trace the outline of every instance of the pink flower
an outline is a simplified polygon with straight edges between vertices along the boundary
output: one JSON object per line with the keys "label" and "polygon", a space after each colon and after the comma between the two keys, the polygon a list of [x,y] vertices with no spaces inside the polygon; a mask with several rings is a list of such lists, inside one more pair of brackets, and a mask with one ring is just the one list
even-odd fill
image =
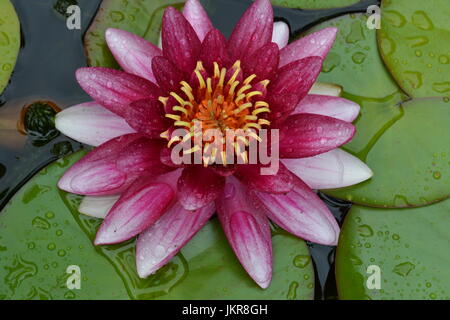
{"label": "pink flower", "polygon": [[[123,71],[101,68],[80,68],[76,74],[77,80],[94,101],[71,107],[58,114],[56,124],[59,130],[78,141],[98,147],[70,168],[59,182],[59,187],[68,192],[85,195],[79,211],[104,219],[95,239],[95,245],[118,243],[139,235],[137,242],[137,267],[140,277],[147,277],[165,264],[203,227],[216,211],[225,233],[241,264],[262,289],[268,287],[272,276],[272,251],[269,219],[296,236],[321,244],[336,245],[339,232],[338,224],[325,205],[311,189],[338,188],[358,183],[371,177],[371,170],[356,158],[337,148],[351,140],[356,130],[351,123],[359,113],[359,105],[338,97],[308,94],[320,71],[323,60],[334,42],[337,29],[327,28],[287,45],[289,30],[284,23],[274,23],[270,0],[256,0],[242,17],[228,41],[213,25],[197,0],[188,0],[182,13],[170,7],[164,13],[162,29],[162,50],[142,38],[122,30],[107,29],[106,41]],[[257,131],[263,128],[279,128],[280,169],[273,175],[260,175],[260,165],[247,164],[227,166],[203,160],[203,165],[176,165],[171,160],[171,149],[180,141],[172,137],[172,132],[179,127],[190,129],[195,121],[200,121],[206,128],[225,129],[253,128]],[[213,159],[220,157],[221,151],[217,149]],[[204,143],[202,149],[210,148]]]}

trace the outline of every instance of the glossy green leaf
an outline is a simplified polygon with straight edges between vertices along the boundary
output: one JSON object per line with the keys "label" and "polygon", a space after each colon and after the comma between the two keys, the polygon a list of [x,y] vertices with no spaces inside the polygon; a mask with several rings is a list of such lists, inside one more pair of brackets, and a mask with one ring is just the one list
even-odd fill
{"label": "glossy green leaf", "polygon": [[[421,100],[400,105],[401,101],[409,99],[401,91],[385,68],[378,52],[375,31],[366,27],[367,16],[361,14],[344,16],[322,23],[309,32],[331,26],[340,28],[335,44],[325,62],[323,70],[319,78],[321,81],[332,82],[342,86],[344,91],[343,97],[357,102],[361,107],[361,114],[355,122],[357,133],[351,142],[343,148],[367,163],[374,173],[373,178],[355,186],[334,190],[323,190],[327,194],[361,204],[382,207],[401,207],[425,205],[450,196],[450,187],[448,183],[449,165],[446,156],[450,156],[448,141],[450,133],[448,129],[450,122],[448,115],[450,105],[440,98],[433,100]],[[433,178],[439,172],[442,178],[437,179]]]}
{"label": "glossy green leaf", "polygon": [[[450,299],[450,270],[448,266],[450,262],[449,250],[450,236],[450,199],[429,206],[409,209],[378,209],[365,207],[353,206],[342,228],[336,259],[336,274],[338,291],[340,299]],[[378,266],[380,273],[380,287],[377,286],[376,279],[378,272],[374,271]]]}
{"label": "glossy green leaf", "polygon": [[20,47],[20,24],[15,9],[9,0],[0,0],[0,55],[1,59],[0,64],[0,95],[7,85],[14,68]]}
{"label": "glossy green leaf", "polygon": [[327,27],[335,27],[339,30],[335,44],[326,58],[323,67],[322,72],[319,77],[319,81],[336,83],[343,86],[345,92],[360,96],[375,98],[383,98],[398,91],[398,87],[390,75],[385,68],[377,50],[376,32],[367,28],[367,16],[363,14],[346,15],[324,22],[309,30],[307,34],[320,30]]}
{"label": "glossy green leaf", "polygon": [[381,28],[378,33],[380,51],[387,66],[398,83],[408,94],[414,97],[443,96],[450,96],[450,83],[448,75],[450,71],[450,26],[449,22],[450,8],[447,0],[424,1],[420,0],[400,0],[390,1],[386,0],[382,2]]}
{"label": "glossy green leaf", "polygon": [[351,151],[367,163],[374,173],[372,179],[355,186],[326,192],[332,195],[358,203],[381,207],[400,207],[419,206],[438,201],[450,197],[450,104],[448,98],[415,99],[399,106],[376,105],[376,112],[366,105],[362,118],[356,123],[359,131],[365,130],[365,122],[361,120],[366,116],[368,121],[378,121],[377,117],[389,119],[385,124],[385,128],[373,136],[364,149],[358,149],[361,138],[347,145],[346,149]]}
{"label": "glossy green leaf", "polygon": [[323,9],[349,6],[360,1],[361,0],[272,0],[272,4],[274,5],[292,8],[305,9]]}
{"label": "glossy green leaf", "polygon": [[85,36],[84,41],[89,65],[114,68],[118,68],[118,65],[114,59],[107,46],[104,35],[107,28],[112,27],[132,32],[148,40],[157,46],[161,27],[162,16],[165,8],[172,6],[179,8],[183,6],[184,0],[154,0],[150,1],[144,0],[135,0],[131,1],[123,0],[104,0],[101,5],[94,19]]}
{"label": "glossy green leaf", "polygon": [[[235,257],[216,218],[207,224],[171,262],[147,279],[140,279],[136,273],[134,241],[112,246],[94,247],[92,242],[101,220],[82,215],[77,210],[81,197],[57,190],[56,183],[69,166],[84,154],[80,152],[55,163],[44,169],[22,188],[0,214],[0,283],[0,298],[7,299],[312,299],[314,291],[314,271],[305,242],[279,230],[273,231],[274,272],[272,284],[268,289],[262,290],[250,279]],[[70,275],[65,272],[69,265],[78,265],[81,271],[81,290],[69,290],[65,284]]]}

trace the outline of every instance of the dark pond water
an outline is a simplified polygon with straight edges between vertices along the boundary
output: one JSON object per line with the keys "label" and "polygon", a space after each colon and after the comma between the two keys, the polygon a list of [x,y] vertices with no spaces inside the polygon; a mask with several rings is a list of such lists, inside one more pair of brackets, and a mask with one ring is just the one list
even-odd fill
{"label": "dark pond water", "polygon": [[[35,101],[46,100],[54,102],[62,109],[75,104],[89,100],[88,96],[84,93],[75,81],[74,72],[78,68],[86,65],[82,39],[84,33],[95,14],[101,1],[97,0],[78,0],[82,15],[82,30],[67,30],[65,16],[57,10],[58,0],[12,0],[20,19],[22,35],[22,45],[15,70],[9,85],[0,97],[0,119],[7,119],[14,124],[20,117],[20,112],[24,106]],[[43,167],[62,156],[84,146],[62,135],[56,133],[43,143],[37,143],[36,138],[19,133],[15,126],[11,126],[10,130],[0,130],[0,210],[19,188]],[[319,10],[298,10],[282,8],[275,8],[275,19],[289,23],[293,38],[310,27],[330,18],[349,13],[364,12],[370,4],[378,4],[378,0],[368,0],[346,8]],[[334,276],[334,247],[310,244],[310,249],[316,269],[316,299],[332,299],[336,297],[336,290]],[[211,16],[215,26],[228,36],[238,19],[251,2],[250,0],[202,0],[203,3]],[[340,222],[349,209],[350,204],[321,196]]]}

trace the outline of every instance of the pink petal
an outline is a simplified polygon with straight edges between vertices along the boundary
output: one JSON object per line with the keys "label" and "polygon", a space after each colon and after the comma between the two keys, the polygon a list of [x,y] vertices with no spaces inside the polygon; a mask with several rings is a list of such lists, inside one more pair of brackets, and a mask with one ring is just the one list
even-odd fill
{"label": "pink petal", "polygon": [[[299,101],[306,96],[317,78],[320,72],[322,64],[322,59],[318,57],[308,57],[291,63],[278,70],[277,74],[273,82],[269,85],[268,92],[269,95],[276,104],[271,106],[272,111],[276,114],[279,113],[283,113],[292,111],[292,106],[295,108]],[[280,103],[276,103],[277,97],[296,97],[296,99],[289,98],[289,102],[288,107]]]}
{"label": "pink petal", "polygon": [[123,118],[104,108],[95,102],[87,102],[66,109],[58,113],[55,118],[55,127],[65,135],[79,142],[94,146],[98,146],[114,138],[127,134],[136,132],[127,123]]}
{"label": "pink petal", "polygon": [[169,127],[170,123],[164,115],[165,115],[162,104],[157,100],[148,100],[141,100],[131,103],[125,115],[125,119],[129,125],[137,131],[151,138],[158,139],[160,138],[160,134],[166,130]]}
{"label": "pink petal", "polygon": [[300,178],[312,189],[328,189],[345,187],[357,184],[372,177],[373,173],[367,165],[357,158],[342,150],[338,149],[333,150],[313,157],[298,159],[281,159],[288,169]]}
{"label": "pink petal", "polygon": [[225,38],[220,31],[216,29],[212,29],[206,36],[202,44],[201,49],[200,59],[203,63],[204,67],[210,72],[213,73],[213,63],[216,62],[218,63],[220,67],[228,67],[230,60],[227,50],[227,44]]}
{"label": "pink petal", "polygon": [[168,168],[161,164],[159,158],[159,154],[162,147],[161,143],[156,141],[147,139],[138,134],[128,134],[108,141],[92,151],[72,166],[63,176],[58,183],[58,187],[68,192],[85,195],[112,195],[120,193],[126,189],[131,183],[144,173],[148,175],[155,175],[167,172]]}
{"label": "pink petal", "polygon": [[172,7],[168,7],[165,11],[163,18],[162,29],[162,44],[164,55],[168,60],[172,62],[181,70],[189,74],[195,67],[199,56],[201,43],[199,39],[191,25],[181,13]]}
{"label": "pink petal", "polygon": [[263,192],[276,193],[286,193],[290,191],[293,187],[292,182],[294,176],[283,164],[279,163],[279,168],[277,173],[273,175],[262,175],[261,172],[262,166],[258,165],[240,165],[237,170],[234,174],[240,181],[246,185],[251,189],[255,189]]}
{"label": "pink petal", "polygon": [[305,113],[321,115],[327,116],[338,119],[348,122],[352,122],[356,119],[358,115],[360,110],[360,106],[356,103],[342,98],[322,95],[315,95],[309,94],[299,103],[291,115]]}
{"label": "pink petal", "polygon": [[284,48],[288,44],[290,33],[289,27],[285,22],[279,21],[281,22],[275,22],[273,28],[272,42],[276,43],[278,46],[280,50]]}
{"label": "pink petal", "polygon": [[76,77],[81,87],[96,101],[101,105],[120,116],[124,115],[126,109],[131,102],[138,100],[149,98],[158,98],[160,95],[160,90],[156,85],[149,81],[138,76],[121,71],[112,69],[97,67],[92,67],[88,68],[81,68],[77,70]]}
{"label": "pink petal", "polygon": [[253,54],[260,48],[271,41],[273,30],[273,13],[272,6],[269,0],[256,0],[246,11],[236,26],[229,39],[228,46],[230,54],[234,60],[238,60]]}
{"label": "pink petal", "polygon": [[120,195],[111,195],[109,196],[85,196],[82,200],[78,208],[79,212],[92,217],[104,219],[110,210],[113,206],[119,199]]}
{"label": "pink petal", "polygon": [[324,29],[306,36],[290,44],[281,50],[280,57],[280,68],[294,61],[308,57],[313,56],[317,56],[323,59],[325,58],[332,46],[336,38],[337,28],[326,28]]}
{"label": "pink petal", "polygon": [[253,198],[255,206],[260,210],[265,211],[269,218],[281,227],[291,233],[299,237],[319,244],[330,245],[336,245],[338,240],[339,232],[339,227],[335,219],[327,207],[315,193],[305,184],[300,179],[296,179],[295,186],[292,191],[285,195],[277,195],[255,191],[252,191],[250,195]]}
{"label": "pink petal", "polygon": [[142,77],[152,82],[156,82],[151,68],[151,63],[154,57],[163,55],[162,51],[157,47],[148,41],[132,33],[123,30],[112,28],[107,28],[105,35],[106,41],[116,61],[117,61],[124,71]]}
{"label": "pink petal", "polygon": [[98,231],[96,236],[95,243],[97,245],[120,243],[133,237],[146,229],[161,217],[171,203],[175,196],[175,190],[165,183],[154,182],[147,178],[141,178],[134,183],[129,189],[122,194],[109,212]]}
{"label": "pink petal", "polygon": [[167,58],[163,57],[154,57],[152,64],[152,69],[157,82],[161,89],[167,94],[171,91],[175,91],[179,89],[181,85],[180,84],[181,81],[184,80],[184,76],[182,72],[177,69]]}
{"label": "pink petal", "polygon": [[216,201],[218,216],[229,242],[240,262],[249,275],[260,287],[264,289],[268,287],[271,281],[272,273],[272,248],[270,228],[267,218],[263,215],[261,211],[256,210],[247,199],[245,188],[233,177],[228,177],[223,196]]}
{"label": "pink petal", "polygon": [[204,207],[195,211],[190,211],[185,209],[177,202],[154,224],[138,236],[136,248],[136,260],[137,270],[140,277],[144,278],[155,272],[170,261],[179,251],[208,221],[215,212],[215,207],[213,202]]}
{"label": "pink petal", "polygon": [[208,15],[198,0],[187,0],[183,10],[183,14],[187,20],[191,25],[195,31],[200,41],[203,41],[206,35],[213,27]]}
{"label": "pink petal", "polygon": [[268,43],[259,50],[252,55],[247,58],[244,58],[243,67],[246,74],[250,75],[254,74],[258,76],[258,80],[262,80],[271,79],[272,77],[278,69],[279,59],[279,51],[278,46],[274,43]]}
{"label": "pink petal", "polygon": [[184,169],[180,178],[178,181],[178,200],[185,209],[190,210],[195,210],[200,208],[215,200],[222,191],[225,181],[223,177],[216,174],[213,170],[199,166],[192,166]]}
{"label": "pink petal", "polygon": [[301,158],[314,156],[334,149],[350,141],[355,133],[355,129],[353,125],[347,122],[329,117],[320,115],[308,114],[296,114],[287,118],[280,130],[280,158]]}

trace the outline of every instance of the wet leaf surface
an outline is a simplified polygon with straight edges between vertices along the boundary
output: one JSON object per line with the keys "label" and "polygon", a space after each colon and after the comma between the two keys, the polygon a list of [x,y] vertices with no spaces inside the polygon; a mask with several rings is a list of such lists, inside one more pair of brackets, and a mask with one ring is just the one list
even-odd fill
{"label": "wet leaf surface", "polygon": [[[450,196],[450,143],[450,133],[448,129],[450,124],[450,104],[447,98],[414,99],[399,106],[378,104],[374,106],[366,105],[360,120],[356,123],[359,136],[367,134],[363,119],[368,115],[368,121],[376,121],[385,116],[384,121],[388,120],[382,129],[370,138],[364,148],[360,149],[361,144],[365,139],[357,137],[354,142],[350,143],[346,148],[365,161],[374,172],[374,176],[369,180],[358,185],[327,192],[332,195],[355,202],[380,207],[398,207],[421,206],[441,200]],[[376,112],[370,108],[377,108]]]}
{"label": "wet leaf surface", "polygon": [[9,0],[2,0],[0,3],[0,55],[1,59],[0,64],[0,95],[7,85],[14,68],[20,47],[20,24],[15,9]]}
{"label": "wet leaf surface", "polygon": [[[448,267],[450,260],[448,253],[450,238],[450,199],[429,206],[410,209],[379,209],[357,206],[353,206],[345,222],[341,233],[336,260],[336,274],[339,296],[342,299],[449,299],[450,285],[450,272]],[[369,266],[379,267],[380,275],[380,286],[377,290],[374,271],[367,272]]]}
{"label": "wet leaf surface", "polygon": [[419,206],[438,201],[450,196],[450,188],[448,183],[450,150],[448,145],[450,120],[449,116],[450,106],[446,99],[438,98],[401,103],[409,99],[399,88],[385,68],[377,50],[376,31],[366,28],[366,15],[359,14],[344,16],[318,25],[315,30],[331,26],[339,27],[339,31],[336,42],[325,62],[323,70],[319,78],[322,81],[333,82],[342,86],[344,90],[343,97],[357,102],[361,107],[361,114],[355,122],[357,133],[351,142],[343,148],[367,163],[374,173],[373,178],[355,186],[334,190],[323,190],[327,194],[363,205],[382,207],[398,207]]}
{"label": "wet leaf surface", "polygon": [[107,46],[104,35],[107,28],[112,27],[132,32],[140,36],[157,45],[161,27],[162,16],[165,8],[172,6],[179,8],[183,6],[184,0],[151,0],[153,1],[139,0],[128,1],[120,0],[105,0],[101,4],[96,16],[86,34],[84,40],[89,66],[98,66],[114,68],[118,68],[118,65],[114,59]]}
{"label": "wet leaf surface", "polygon": [[378,32],[378,37],[380,52],[388,68],[400,86],[410,95],[414,97],[445,96],[450,96],[450,83],[448,75],[450,71],[450,26],[448,22],[450,11],[449,3],[445,0],[426,1],[416,0],[387,0],[382,2],[381,28]]}

